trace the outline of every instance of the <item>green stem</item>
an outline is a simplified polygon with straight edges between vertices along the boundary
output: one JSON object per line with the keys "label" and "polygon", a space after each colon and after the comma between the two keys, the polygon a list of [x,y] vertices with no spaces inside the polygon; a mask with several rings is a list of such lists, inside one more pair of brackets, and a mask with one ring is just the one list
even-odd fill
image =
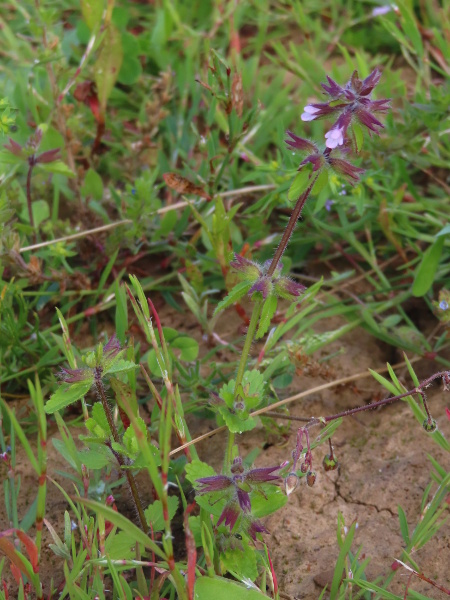
{"label": "green stem", "polygon": [[235,398],[239,386],[242,382],[243,377],[245,370],[250,349],[253,342],[258,322],[261,314],[263,302],[263,299],[258,299],[254,304],[252,314],[248,328],[244,345],[242,351],[237,374],[234,392]]}
{"label": "green stem", "polygon": [[[246,367],[248,357],[255,335],[256,330],[262,310],[263,302],[262,298],[255,301],[252,313],[240,359],[236,379],[234,391],[234,398],[236,399],[238,389],[242,382]],[[224,467],[226,471],[232,463],[232,450],[235,439],[235,434],[229,431],[228,436],[227,448]]]}

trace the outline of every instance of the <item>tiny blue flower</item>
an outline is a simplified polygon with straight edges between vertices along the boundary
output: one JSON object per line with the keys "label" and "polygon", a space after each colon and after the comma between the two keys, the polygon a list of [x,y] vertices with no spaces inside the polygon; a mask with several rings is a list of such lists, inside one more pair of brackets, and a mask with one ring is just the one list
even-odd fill
{"label": "tiny blue flower", "polygon": [[133,188],[131,191],[132,195],[135,195],[136,193],[136,189]]}
{"label": "tiny blue flower", "polygon": [[449,304],[448,303],[446,300],[442,300],[439,304],[439,308],[444,311],[448,309],[449,308]]}
{"label": "tiny blue flower", "polygon": [[328,199],[325,203],[325,207],[328,212],[330,212],[332,207],[332,206],[335,202],[334,200]]}

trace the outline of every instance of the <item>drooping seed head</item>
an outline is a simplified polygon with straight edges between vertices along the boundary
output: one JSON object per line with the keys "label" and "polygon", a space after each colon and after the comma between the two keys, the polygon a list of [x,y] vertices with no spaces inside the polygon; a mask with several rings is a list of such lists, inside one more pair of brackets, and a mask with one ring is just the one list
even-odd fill
{"label": "drooping seed head", "polygon": [[314,471],[309,471],[306,476],[307,485],[310,487],[311,487],[315,484],[316,478],[316,472]]}
{"label": "drooping seed head", "polygon": [[330,454],[326,454],[323,460],[323,466],[325,471],[329,471],[336,470],[338,467],[338,461],[333,457]]}
{"label": "drooping seed head", "polygon": [[425,419],[423,423],[423,427],[427,433],[433,433],[437,428],[437,424],[435,420],[433,419]]}

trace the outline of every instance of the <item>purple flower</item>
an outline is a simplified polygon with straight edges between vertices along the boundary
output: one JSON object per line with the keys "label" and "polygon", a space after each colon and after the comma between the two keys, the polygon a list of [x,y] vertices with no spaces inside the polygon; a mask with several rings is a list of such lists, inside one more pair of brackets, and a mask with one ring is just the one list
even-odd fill
{"label": "purple flower", "polygon": [[[383,125],[374,115],[374,113],[385,113],[389,108],[390,99],[371,100],[370,95],[380,80],[382,72],[376,68],[370,75],[363,80],[359,79],[356,70],[345,86],[339,85],[327,75],[328,84],[322,84],[325,93],[330,97],[330,101],[326,103],[308,104],[305,108],[301,118],[305,121],[317,120],[335,113],[339,116],[330,130],[325,135],[327,148],[333,149],[344,144],[348,128],[353,121],[357,121],[371,131],[378,134]],[[342,99],[342,103],[331,106],[330,103]]]}
{"label": "purple flower", "polygon": [[332,169],[338,173],[343,176],[348,180],[352,179],[354,183],[359,180],[359,174],[364,172],[364,169],[356,167],[349,162],[343,159],[339,158],[330,157],[328,162]]}
{"label": "purple flower", "polygon": [[40,154],[35,158],[35,162],[38,163],[45,164],[53,162],[60,159],[61,158],[60,154],[60,150],[61,149],[58,148],[47,151],[46,151]]}
{"label": "purple flower", "polygon": [[[209,477],[197,479],[196,482],[200,486],[197,490],[198,494],[219,492],[223,492],[228,499],[216,525],[223,523],[232,530],[237,520],[241,514],[250,515],[251,511],[251,506],[250,493],[254,490],[258,490],[260,485],[266,483],[272,484],[280,480],[279,476],[273,474],[273,472],[281,468],[281,466],[259,468],[246,471],[242,463],[242,459],[238,456],[233,462],[230,469],[230,475],[217,475]],[[265,531],[262,525],[256,522],[255,529],[250,535],[255,539],[254,536],[259,531]]]}
{"label": "purple flower", "polygon": [[316,144],[308,140],[301,138],[289,130],[285,133],[292,139],[286,139],[286,144],[292,148],[292,149],[297,150],[306,151],[314,153],[314,152],[318,153],[319,150]]}
{"label": "purple flower", "polygon": [[332,211],[331,210],[332,205],[336,202],[335,201],[331,199],[328,199],[325,203],[325,207],[328,212]]}
{"label": "purple flower", "polygon": [[241,275],[245,276],[246,279],[255,278],[259,276],[260,272],[260,268],[259,264],[244,257],[238,254],[235,254],[233,259],[230,263],[230,267],[237,273]]}
{"label": "purple flower", "polygon": [[289,300],[293,300],[295,297],[299,297],[306,289],[305,286],[294,281],[288,277],[279,277],[275,282],[275,291],[276,295]]}
{"label": "purple flower", "polygon": [[252,520],[249,527],[248,532],[248,533],[253,540],[256,541],[257,537],[256,537],[258,533],[269,533],[267,529],[263,526],[261,522],[257,520]]}
{"label": "purple flower", "polygon": [[332,129],[325,134],[327,148],[332,149],[344,144],[344,134],[345,132],[343,128],[335,128],[337,129]]}
{"label": "purple flower", "polygon": [[265,276],[265,275],[261,274],[261,275],[256,281],[250,289],[248,293],[250,297],[256,292],[260,292],[265,300],[269,294],[273,291],[273,286],[271,278]]}
{"label": "purple flower", "polygon": [[62,368],[58,374],[59,378],[65,383],[73,384],[74,383],[88,382],[89,380],[94,381],[95,371],[100,368],[100,372],[105,372],[110,368],[113,361],[122,351],[120,343],[115,334],[114,334],[104,347],[98,346],[96,351],[90,353],[83,358],[87,366],[83,368],[72,369]]}
{"label": "purple flower", "polygon": [[280,466],[273,467],[269,467],[261,468],[254,469],[248,472],[246,476],[246,482],[254,483],[258,483],[276,481],[280,479],[279,476],[271,474],[275,471],[280,469]]}
{"label": "purple flower", "polygon": [[103,346],[103,358],[106,360],[110,360],[116,357],[122,349],[119,341],[115,333],[113,335],[107,343],[107,344]]}
{"label": "purple flower", "polygon": [[341,104],[332,106],[328,103],[316,103],[314,104],[310,104],[305,107],[304,112],[301,116],[301,121],[307,121],[318,120],[340,111],[341,107],[345,107],[345,104]]}
{"label": "purple flower", "polygon": [[217,523],[217,527],[224,522],[224,525],[229,527],[230,531],[234,528],[236,522],[240,515],[240,510],[239,505],[235,502],[230,502],[225,506],[223,511]]}
{"label": "purple flower", "polygon": [[4,148],[11,153],[16,156],[22,158],[24,157],[24,152],[22,146],[16,142],[11,138],[9,138],[9,145],[7,144],[4,145]]}
{"label": "purple flower", "polygon": [[36,155],[36,152],[42,140],[42,130],[37,127],[35,134],[31,135],[24,147],[19,144],[10,138],[9,139],[9,144],[4,145],[5,149],[17,157],[27,161],[31,167],[37,164],[47,164],[60,159],[60,150],[59,148],[46,151],[40,154]]}
{"label": "purple flower", "polygon": [[336,99],[343,95],[344,93],[344,89],[340,86],[331,78],[327,75],[327,79],[329,84],[328,86],[325,84],[321,84],[322,87],[325,91],[332,99]]}
{"label": "purple flower", "polygon": [[197,479],[196,482],[202,485],[202,488],[198,489],[198,493],[207,493],[225,490],[225,489],[229,488],[232,483],[231,478],[227,476],[223,475],[217,475],[209,477]]}
{"label": "purple flower", "polygon": [[383,5],[373,9],[371,13],[373,17],[381,16],[386,14],[393,10],[393,5]]}
{"label": "purple flower", "polygon": [[234,258],[230,265],[236,273],[240,275],[242,279],[252,284],[248,292],[250,297],[256,292],[261,293],[264,299],[273,294],[291,300],[301,295],[306,289],[304,286],[293,281],[287,277],[281,275],[282,269],[282,263],[278,264],[272,276],[267,275],[271,262],[270,260],[266,261],[263,265],[245,258],[239,255],[235,254]]}
{"label": "purple flower", "polygon": [[309,105],[305,106],[303,114],[301,116],[302,121],[311,121],[315,119],[315,114],[319,112],[319,111],[320,110],[312,105]]}
{"label": "purple flower", "polygon": [[61,368],[58,374],[58,376],[63,382],[68,383],[79,383],[87,381],[91,378],[93,381],[93,375],[92,370],[87,368],[71,369]]}
{"label": "purple flower", "polygon": [[[326,140],[327,138],[325,151],[321,152],[316,145],[295,135],[289,131],[287,133],[293,140],[285,140],[288,145],[301,151],[309,151],[313,152],[300,162],[299,170],[304,166],[309,163],[313,164],[313,173],[319,171],[323,168],[329,167],[343,177],[352,184],[359,181],[359,176],[365,170],[354,166],[349,162],[340,157],[348,152],[349,148],[343,146],[345,142],[344,135],[345,126],[348,126],[348,115],[344,115],[337,120],[341,124],[341,128],[331,130],[325,134]],[[338,153],[336,158],[335,152]]]}

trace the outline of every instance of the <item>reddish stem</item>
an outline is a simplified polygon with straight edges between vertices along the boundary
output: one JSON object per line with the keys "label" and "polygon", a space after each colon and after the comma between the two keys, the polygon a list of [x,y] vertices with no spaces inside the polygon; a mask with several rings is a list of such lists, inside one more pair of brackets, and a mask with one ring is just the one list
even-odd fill
{"label": "reddish stem", "polygon": [[317,175],[305,192],[299,197],[285,229],[282,237],[273,258],[270,266],[267,272],[267,276],[272,276],[284,253],[300,216],[303,208],[317,179]]}

